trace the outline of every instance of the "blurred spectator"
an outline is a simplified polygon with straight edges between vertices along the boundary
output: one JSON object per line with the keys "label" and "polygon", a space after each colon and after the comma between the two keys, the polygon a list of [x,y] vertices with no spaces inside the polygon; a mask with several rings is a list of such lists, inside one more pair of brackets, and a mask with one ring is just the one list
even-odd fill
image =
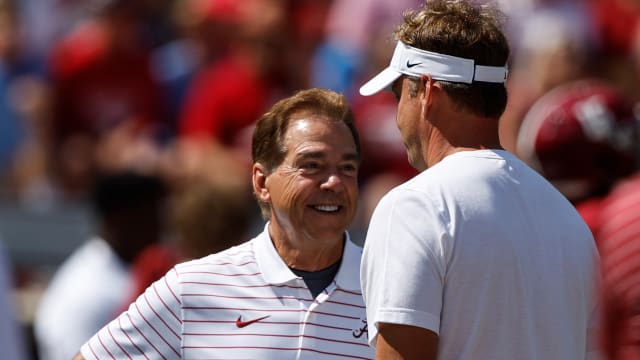
{"label": "blurred spectator", "polygon": [[[532,17],[536,17],[538,13],[550,12],[559,13],[570,23],[581,22],[587,20],[588,7],[587,6],[587,1],[561,0],[477,0],[483,3],[497,3],[507,16],[506,23],[506,34],[514,53],[519,51],[520,42],[527,23]],[[578,28],[584,31],[584,24],[580,24]]]}
{"label": "blurred spectator", "polygon": [[130,297],[123,304],[123,311],[149,286],[168,272],[172,267],[178,263],[216,253],[241,243],[247,240],[247,235],[252,229],[252,222],[259,217],[259,212],[250,195],[250,189],[242,186],[227,184],[214,184],[204,181],[195,181],[174,195],[173,217],[172,221],[176,232],[175,239],[169,243],[160,243],[149,246],[138,256],[132,267],[132,275],[134,279],[134,287]]}
{"label": "blurred spectator", "polygon": [[[21,28],[19,8],[13,0],[0,0],[0,184],[12,189],[19,188],[23,185],[14,173],[14,168],[22,165],[15,158],[25,155],[26,144],[38,136],[36,136],[40,113],[38,107],[42,100],[42,92],[37,91],[42,85],[41,71],[37,64],[37,60],[27,54],[24,48],[25,44],[20,41],[20,32]],[[26,161],[34,161],[33,157],[26,157]]]}
{"label": "blurred spectator", "polygon": [[19,113],[18,118],[22,132],[22,136],[14,154],[7,173],[9,180],[8,188],[10,197],[26,208],[41,212],[49,209],[57,198],[56,191],[50,175],[49,137],[50,131],[50,103],[49,99],[50,91],[47,83],[37,76],[25,76],[14,82],[8,98],[15,104]]}
{"label": "blurred spectator", "polygon": [[[318,75],[314,69],[315,64],[313,59],[320,45],[325,41],[326,31],[326,24],[335,0],[327,1],[305,0],[286,0],[286,21],[288,25],[288,51],[283,54],[282,65],[284,69],[296,69],[287,75],[295,88],[308,88],[315,82],[314,76]],[[338,71],[338,63],[334,62],[332,68],[327,68],[328,72],[324,73],[325,79],[334,77]],[[330,88],[325,86],[321,87]]]}
{"label": "blurred spectator", "polygon": [[195,74],[199,72],[204,66],[217,60],[227,52],[229,44],[233,42],[237,32],[239,13],[239,6],[236,0],[177,0],[172,3],[170,19],[174,29],[174,38],[154,50],[152,58],[152,69],[154,76],[163,86],[168,104],[169,117],[173,127],[175,127],[190,84]]}
{"label": "blurred spectator", "polygon": [[[247,184],[249,179],[245,175],[250,167],[249,148],[250,136],[254,123],[272,100],[288,87],[285,75],[295,73],[292,69],[286,68],[282,58],[287,53],[288,39],[285,2],[281,0],[247,0],[233,3],[235,8],[225,10],[228,15],[235,17],[234,35],[229,42],[225,54],[198,72],[188,90],[179,122],[179,141],[176,147],[176,153],[184,173],[197,173],[204,170],[218,173],[206,175],[216,177],[224,176],[231,181],[238,181]],[[225,169],[223,174],[218,169]]]}
{"label": "blurred spectator", "polygon": [[610,55],[619,54],[629,54],[632,49],[640,31],[640,2],[637,0],[590,0],[588,2],[596,32],[598,37],[598,41],[604,52]]}
{"label": "blurred spectator", "polygon": [[640,101],[640,0],[588,0],[592,20],[595,28],[596,40],[600,50],[596,58],[602,76],[612,80],[634,101]]}
{"label": "blurred spectator", "polygon": [[131,293],[133,282],[130,272],[130,265],[145,247],[160,241],[164,192],[164,186],[158,178],[129,172],[102,175],[96,183],[93,198],[99,225],[98,233],[73,253],[58,269],[42,297],[34,323],[36,340],[41,359],[71,359],[78,349],[88,338],[116,315],[122,304]]}
{"label": "blurred spectator", "polygon": [[[394,1],[380,0],[363,0],[359,1],[343,0],[332,0],[327,17],[323,41],[317,47],[312,64],[311,85],[342,92],[350,98],[354,97],[362,79],[369,78],[377,67],[377,62],[372,64],[371,56],[381,44],[387,45],[385,50],[378,53],[386,55],[381,63],[388,64],[388,55],[394,44],[389,36],[393,26],[401,22],[403,12],[409,9],[417,9],[421,4],[420,0],[398,0]],[[358,20],[354,21],[353,15],[358,13]]]}
{"label": "blurred spectator", "polygon": [[152,77],[149,60],[150,50],[139,30],[140,19],[136,2],[123,0],[109,0],[102,5],[95,16],[84,21],[54,47],[51,62],[53,81],[53,97],[52,140],[53,172],[56,184],[62,191],[63,198],[81,199],[87,194],[97,170],[94,161],[95,142],[105,132],[125,122],[133,124],[137,134],[151,133],[155,137],[164,131],[163,103],[159,86]]}
{"label": "blurred spectator", "polygon": [[637,122],[631,103],[614,87],[604,82],[596,80],[584,80],[563,85],[551,91],[538,100],[524,118],[517,140],[517,154],[545,177],[574,204],[594,233],[597,233],[599,213],[602,199],[619,180],[632,174],[636,170]]}
{"label": "blurred spectator", "polygon": [[600,247],[603,274],[602,291],[602,334],[603,354],[610,360],[629,360],[640,359],[640,309],[638,305],[640,301],[640,247],[640,175],[636,176],[619,184],[603,202],[600,217],[601,227],[595,235]]}
{"label": "blurred spectator", "polygon": [[29,52],[39,57],[44,61],[50,52],[53,45],[57,41],[86,18],[105,0],[19,0],[23,21],[28,25],[24,27],[24,36],[22,37]]}
{"label": "blurred spectator", "polygon": [[92,144],[94,152],[91,154],[94,158],[90,159],[101,172],[109,173],[129,170],[144,174],[156,174],[160,172],[165,155],[165,150],[156,140],[151,133],[141,133],[135,123],[129,122],[123,122],[101,133],[100,137]]}
{"label": "blurred spectator", "polygon": [[178,236],[178,247],[183,260],[199,258],[228,248],[245,241],[253,220],[259,217],[259,212],[251,196],[250,188],[236,185],[218,185],[203,182],[194,184],[182,192],[176,200],[175,218],[174,220]]}
{"label": "blurred spectator", "polygon": [[[14,107],[9,98],[10,88],[14,76],[18,73],[22,72],[20,59],[16,59],[16,46],[17,16],[15,6],[6,0],[0,1],[0,116],[1,120],[0,125],[0,170],[6,170],[17,145],[21,137],[21,125]],[[18,69],[14,69],[17,65]]]}
{"label": "blurred spectator", "polygon": [[591,79],[568,83],[555,88],[539,99],[527,113],[522,124],[516,144],[518,155],[548,178],[576,207],[593,232],[601,256],[603,277],[600,291],[602,303],[602,325],[601,337],[605,359],[622,360],[640,359],[640,342],[637,335],[640,330],[640,315],[638,306],[640,295],[637,291],[640,277],[639,247],[640,231],[638,212],[640,208],[640,180],[637,176],[631,180],[627,180],[637,170],[638,122],[632,103],[627,96],[611,84],[603,81]]}
{"label": "blurred spectator", "polygon": [[[614,6],[596,15],[596,25],[600,39],[598,75],[603,78],[560,83],[534,103],[525,116],[514,146],[521,157],[545,176],[574,204],[593,232],[601,257],[603,274],[601,287],[602,311],[602,328],[601,337],[605,358],[614,360],[625,359],[640,359],[640,342],[637,335],[640,328],[638,305],[640,297],[637,291],[640,272],[636,242],[640,240],[640,228],[637,224],[640,201],[640,182],[637,177],[627,180],[638,168],[638,120],[632,103],[638,100],[638,94],[625,87],[626,81],[637,82],[637,75],[627,66],[622,66],[627,60],[620,61],[619,54],[628,50],[618,40],[633,36],[633,26],[629,27],[629,17],[609,17],[620,10]],[[597,7],[607,3],[620,5],[623,1],[592,1],[591,5]],[[619,39],[607,39],[615,28]],[[569,65],[577,58],[571,57],[565,64]]]}
{"label": "blurred spectator", "polygon": [[13,279],[11,267],[5,254],[5,249],[0,238],[0,347],[2,350],[2,358],[6,360],[25,360],[26,356],[25,345],[22,333],[16,318],[16,308],[12,297]]}

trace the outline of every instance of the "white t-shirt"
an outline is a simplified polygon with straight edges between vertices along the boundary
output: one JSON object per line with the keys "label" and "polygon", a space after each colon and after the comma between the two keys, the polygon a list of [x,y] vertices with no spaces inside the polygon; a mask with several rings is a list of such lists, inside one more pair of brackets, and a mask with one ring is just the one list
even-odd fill
{"label": "white t-shirt", "polygon": [[364,304],[360,293],[359,272],[361,250],[347,239],[341,265],[333,282],[314,299],[302,278],[295,276],[278,255],[266,230],[251,241],[213,255],[178,265],[150,287],[118,318],[106,326],[81,348],[85,359],[137,358],[160,359],[362,359],[374,359],[374,350],[368,346]]}
{"label": "white t-shirt", "polygon": [[133,287],[129,268],[102,238],[92,238],[77,249],[60,267],[49,284],[39,304],[34,323],[34,328],[40,359],[45,360],[70,360],[77,352],[81,345],[106,324],[117,316],[129,297]]}
{"label": "white t-shirt", "polygon": [[374,346],[379,322],[411,325],[428,329],[439,335],[438,359],[539,359],[550,360],[585,359],[590,343],[588,334],[594,321],[596,276],[598,272],[596,248],[591,233],[571,204],[545,180],[510,153],[504,151],[481,150],[455,153],[388,193],[379,203],[372,217],[366,239],[361,271],[361,278],[369,322],[370,341]]}

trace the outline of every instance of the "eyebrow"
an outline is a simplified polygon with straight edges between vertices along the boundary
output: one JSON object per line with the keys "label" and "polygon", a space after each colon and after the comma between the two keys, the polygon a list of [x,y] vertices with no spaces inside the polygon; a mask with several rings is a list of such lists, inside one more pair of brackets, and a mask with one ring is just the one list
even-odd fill
{"label": "eyebrow", "polygon": [[[314,151],[310,151],[308,152],[302,152],[297,155],[296,156],[296,160],[317,159],[321,159],[326,157],[326,154],[322,152]],[[355,161],[359,161],[360,158],[357,153],[353,152],[354,153],[348,153],[342,156],[342,160]]]}

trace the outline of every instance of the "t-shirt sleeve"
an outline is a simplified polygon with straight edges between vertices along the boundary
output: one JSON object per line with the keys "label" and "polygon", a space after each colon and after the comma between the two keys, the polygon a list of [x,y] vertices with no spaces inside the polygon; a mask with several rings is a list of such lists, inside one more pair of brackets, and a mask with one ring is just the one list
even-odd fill
{"label": "t-shirt sleeve", "polygon": [[375,347],[379,323],[388,323],[417,326],[439,333],[446,259],[443,243],[449,237],[443,216],[443,207],[436,201],[430,201],[426,194],[406,189],[396,189],[389,193],[378,203],[370,222],[365,243],[361,268],[361,284],[366,305],[369,328],[369,343]]}
{"label": "t-shirt sleeve", "polygon": [[135,359],[139,358],[156,359],[170,359],[181,358],[181,305],[179,291],[179,281],[177,272],[174,267],[164,277],[154,283],[123,313],[104,327],[82,346],[81,352],[85,359]]}

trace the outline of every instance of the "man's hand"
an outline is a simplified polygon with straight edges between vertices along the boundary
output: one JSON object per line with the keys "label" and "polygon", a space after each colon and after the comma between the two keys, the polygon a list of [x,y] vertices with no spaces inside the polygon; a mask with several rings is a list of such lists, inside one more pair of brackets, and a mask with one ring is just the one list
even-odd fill
{"label": "man's hand", "polygon": [[85,359],[79,351],[73,358],[72,360],[85,360]]}

